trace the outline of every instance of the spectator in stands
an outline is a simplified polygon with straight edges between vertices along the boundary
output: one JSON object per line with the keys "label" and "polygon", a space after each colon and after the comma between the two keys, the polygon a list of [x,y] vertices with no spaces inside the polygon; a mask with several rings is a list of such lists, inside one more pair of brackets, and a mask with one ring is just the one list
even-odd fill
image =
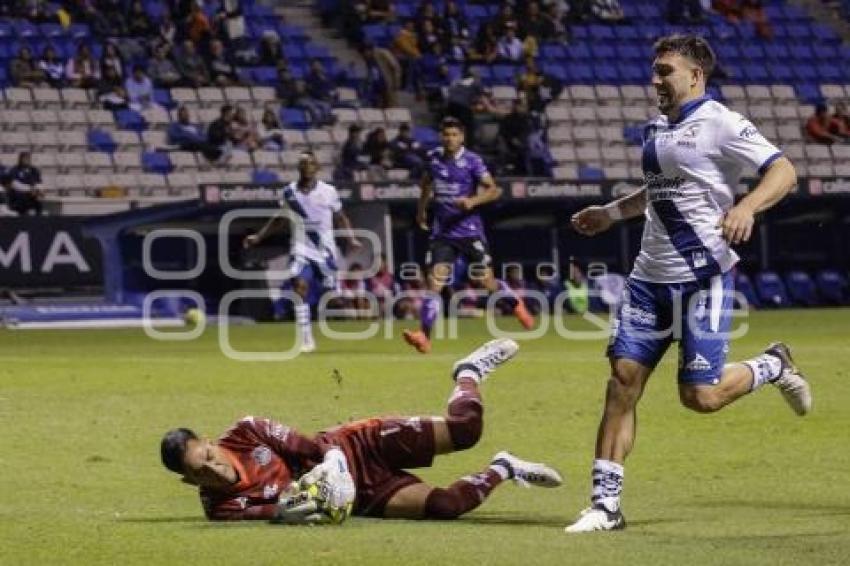
{"label": "spectator in stands", "polygon": [[141,0],[134,0],[131,5],[129,14],[127,18],[127,22],[128,32],[130,36],[139,37],[147,37],[153,35],[155,28],[151,20],[147,14]]}
{"label": "spectator in stands", "polygon": [[668,0],[667,5],[667,21],[672,24],[694,24],[703,22],[705,18],[702,5],[700,0]]}
{"label": "spectator in stands", "polygon": [[387,264],[385,254],[380,255],[377,272],[366,281],[366,288],[378,300],[379,311],[383,317],[391,317],[393,313],[388,310],[393,302],[393,298],[400,292],[401,288],[399,284],[395,281],[394,277]]}
{"label": "spectator in stands", "polygon": [[222,154],[227,153],[230,149],[230,133],[235,111],[232,105],[226,104],[221,107],[219,117],[210,124],[207,130],[207,140],[210,145],[218,149]]}
{"label": "spectator in stands", "polygon": [[205,14],[197,2],[190,2],[190,11],[184,23],[185,27],[185,33],[191,41],[197,45],[208,40],[211,35],[211,26],[209,21]]}
{"label": "spectator in stands", "polygon": [[834,107],[833,118],[834,128],[839,132],[845,132],[841,135],[845,136],[850,135],[850,115],[848,115],[846,102],[840,101],[835,103],[835,109]]}
{"label": "spectator in stands", "polygon": [[537,38],[541,41],[549,41],[555,37],[555,24],[541,12],[540,6],[537,1],[529,1],[526,7],[526,12],[520,23],[519,35],[524,38],[531,35]]}
{"label": "spectator in stands", "polygon": [[48,44],[43,51],[41,60],[39,62],[39,67],[43,72],[46,80],[49,85],[54,88],[62,88],[65,84],[65,64],[58,58],[54,47]]}
{"label": "spectator in stands", "polygon": [[361,139],[362,127],[358,124],[350,124],[348,131],[348,136],[342,147],[339,164],[335,177],[341,180],[354,180],[356,172],[362,171],[367,168],[368,157],[365,154],[363,143]]}
{"label": "spectator in stands", "polygon": [[386,178],[386,172],[393,167],[392,150],[386,134],[386,130],[382,127],[378,127],[371,131],[367,136],[364,148],[369,160],[370,172],[377,178]]}
{"label": "spectator in stands", "polygon": [[229,46],[243,38],[246,34],[244,14],[241,5],[241,0],[220,0],[219,9],[216,14],[214,27],[216,35],[224,40]]}
{"label": "spectator in stands", "polygon": [[174,62],[168,56],[168,47],[164,45],[160,45],[154,48],[154,57],[150,60],[148,69],[151,79],[156,87],[165,88],[170,88],[186,84],[180,72]]}
{"label": "spectator in stands", "polygon": [[396,91],[400,82],[401,69],[397,62],[389,51],[385,49],[379,49],[372,45],[366,45],[362,51],[363,56],[366,67],[366,96],[370,104],[384,108],[394,105]]}
{"label": "spectator in stands", "polygon": [[42,85],[46,80],[43,70],[39,66],[36,60],[32,57],[32,53],[29,47],[24,46],[19,49],[17,56],[12,59],[9,65],[10,76],[14,85],[20,87],[32,87]]}
{"label": "spectator in stands", "polygon": [[307,81],[299,80],[294,82],[294,91],[289,98],[289,106],[303,110],[309,117],[311,123],[315,126],[328,125],[332,125],[335,119],[330,103],[313,98],[308,90]]}
{"label": "spectator in stands", "polygon": [[517,62],[522,60],[524,49],[523,42],[516,36],[516,24],[512,22],[508,22],[505,26],[505,30],[504,34],[499,40],[497,47],[497,54],[499,59],[508,62]]}
{"label": "spectator in stands", "polygon": [[399,62],[402,68],[402,84],[419,92],[421,81],[421,77],[418,76],[420,71],[419,66],[422,55],[418,45],[418,37],[415,30],[415,22],[411,19],[407,19],[404,23],[402,27],[393,39],[391,46],[394,55]]}
{"label": "spectator in stands", "polygon": [[619,24],[626,23],[627,19],[618,0],[592,0],[591,10],[595,18],[603,23],[614,24]]}
{"label": "spectator in stands", "polygon": [[100,77],[99,65],[93,59],[89,46],[83,43],[78,47],[77,54],[68,60],[65,70],[65,75],[72,86],[80,88],[95,88]]}
{"label": "spectator in stands", "polygon": [[281,43],[279,36],[276,31],[272,30],[263,31],[259,47],[259,64],[265,66],[277,66],[278,62],[282,57]]}
{"label": "spectator in stands", "polygon": [[293,106],[296,95],[296,81],[292,74],[286,61],[282,59],[278,62],[277,69],[277,80],[276,93],[278,98],[283,102],[285,106]]}
{"label": "spectator in stands", "polygon": [[530,174],[529,137],[533,130],[533,121],[524,98],[520,97],[513,102],[512,111],[500,121],[499,134],[504,146],[504,156],[503,163],[509,163],[512,167],[511,175],[525,175]]}
{"label": "spectator in stands", "polygon": [[121,0],[101,0],[96,4],[89,2],[84,2],[84,19],[90,26],[95,36],[108,37],[122,36],[127,35],[127,28],[123,3]]}
{"label": "spectator in stands", "polygon": [[154,88],[151,79],[147,75],[144,68],[141,65],[137,64],[132,67],[132,74],[126,80],[124,86],[131,109],[138,111],[149,109],[155,105],[153,96],[154,92]]}
{"label": "spectator in stands", "polygon": [[567,18],[572,24],[582,24],[592,20],[592,0],[571,0],[569,3],[569,10]]}
{"label": "spectator in stands", "polygon": [[438,54],[441,50],[443,38],[435,27],[432,20],[424,20],[420,27],[420,31],[417,35],[419,43],[419,50],[424,54],[430,54],[434,55]]}
{"label": "spectator in stands", "polygon": [[157,43],[161,45],[165,45],[172,49],[176,44],[178,31],[170,12],[167,8],[162,15],[157,27]]}
{"label": "spectator in stands", "polygon": [[252,152],[259,147],[256,129],[248,116],[246,109],[239,105],[234,112],[229,131],[229,136],[233,147],[246,151]]}
{"label": "spectator in stands", "polygon": [[826,104],[822,103],[818,103],[815,110],[815,114],[808,119],[805,126],[805,131],[809,142],[824,144],[831,144],[839,142],[843,139],[830,131],[833,126],[832,119],[829,115]]}
{"label": "spectator in stands", "polygon": [[188,107],[183,105],[179,107],[177,114],[178,120],[169,124],[167,132],[168,143],[177,146],[180,150],[194,152],[199,152],[205,156],[208,160],[213,161],[217,160],[221,155],[220,150],[215,146],[210,144],[200,125],[192,123]]}
{"label": "spectator in stands", "polygon": [[500,6],[498,14],[494,17],[492,21],[495,33],[500,37],[505,35],[509,27],[516,29],[517,25],[516,16],[512,4],[508,2],[505,2]]}
{"label": "spectator in stands", "polygon": [[210,42],[210,56],[207,62],[207,66],[209,70],[212,83],[217,86],[233,86],[238,84],[238,77],[235,66],[229,60],[225,52],[224,45],[220,40],[215,39]]}
{"label": "spectator in stands", "polygon": [[553,2],[544,5],[543,16],[545,20],[551,27],[552,31],[552,36],[548,39],[553,40],[569,41],[569,33],[565,23],[566,15],[566,9],[561,9],[564,5],[558,2]]}
{"label": "spectator in stands", "polygon": [[123,79],[124,75],[124,71],[123,67],[124,63],[123,59],[116,45],[112,42],[105,42],[104,49],[100,62],[100,69],[101,75],[105,75],[106,68],[111,67],[115,72],[115,76],[119,77],[119,79]]}
{"label": "spectator in stands", "polygon": [[421,36],[423,33],[422,27],[425,21],[430,21],[434,29],[442,29],[443,25],[441,19],[438,15],[433,5],[429,0],[426,0],[421,3],[414,18],[417,23],[417,34]]}
{"label": "spectator in stands", "polygon": [[366,0],[365,5],[366,5],[367,21],[370,23],[389,23],[393,21],[395,17],[393,4],[392,4],[391,0]]}
{"label": "spectator in stands", "polygon": [[31,165],[31,156],[29,151],[19,153],[18,163],[7,172],[8,182],[6,190],[9,201],[9,208],[21,215],[25,215],[31,210],[37,215],[41,215],[43,211],[42,201],[43,197],[42,181],[40,171]]}
{"label": "spectator in stands", "polygon": [[424,166],[423,149],[420,143],[412,136],[410,124],[404,122],[400,127],[396,138],[393,139],[390,144],[394,167],[405,169],[409,171],[411,178],[419,178],[422,172]]}
{"label": "spectator in stands", "polygon": [[529,108],[539,109],[542,105],[541,87],[544,85],[544,77],[537,68],[534,58],[529,57],[525,59],[525,65],[522,71],[517,78],[517,91],[525,98],[528,103]]}
{"label": "spectator in stands", "polygon": [[491,22],[486,22],[480,26],[475,42],[473,51],[471,54],[471,58],[476,61],[485,64],[489,64],[495,62],[499,55],[498,46],[498,38],[495,32],[494,24]]}
{"label": "spectator in stands", "polygon": [[742,20],[753,22],[755,28],[756,34],[763,39],[771,39],[773,36],[773,31],[763,7],[763,2],[760,0],[713,0],[712,5],[713,9],[720,14],[726,17],[730,23],[736,24]]}
{"label": "spectator in stands", "polygon": [[210,84],[210,77],[209,72],[203,59],[197,52],[194,43],[190,40],[183,41],[183,45],[182,53],[178,59],[178,67],[185,82],[192,87],[198,87]]}
{"label": "spectator in stands", "polygon": [[129,102],[127,94],[120,77],[116,76],[116,71],[114,67],[110,66],[105,68],[105,73],[99,81],[96,91],[96,95],[97,101],[101,104],[104,109],[112,111],[125,109],[129,109]]}
{"label": "spectator in stands", "polygon": [[285,144],[282,127],[274,110],[270,108],[266,108],[263,113],[257,132],[259,143],[263,149],[273,151],[283,151],[285,148]]}
{"label": "spectator in stands", "polygon": [[458,37],[461,38],[469,38],[469,26],[466,19],[455,0],[448,0],[445,5],[444,11],[441,23],[441,28],[445,36],[452,38]]}

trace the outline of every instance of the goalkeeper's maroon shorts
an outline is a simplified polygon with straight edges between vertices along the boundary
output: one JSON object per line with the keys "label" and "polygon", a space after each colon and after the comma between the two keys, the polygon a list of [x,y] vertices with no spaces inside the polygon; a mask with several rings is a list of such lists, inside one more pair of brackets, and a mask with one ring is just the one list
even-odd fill
{"label": "goalkeeper's maroon shorts", "polygon": [[394,418],[377,418],[354,422],[320,434],[320,439],[326,442],[339,445],[346,454],[357,491],[354,514],[363,516],[382,517],[387,503],[400,489],[423,481],[403,469],[431,467],[435,453],[433,425],[429,417]]}

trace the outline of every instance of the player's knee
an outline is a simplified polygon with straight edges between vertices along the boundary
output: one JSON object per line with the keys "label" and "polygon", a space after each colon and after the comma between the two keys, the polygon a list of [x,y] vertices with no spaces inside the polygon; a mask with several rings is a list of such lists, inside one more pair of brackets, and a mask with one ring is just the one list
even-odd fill
{"label": "player's knee", "polygon": [[608,385],[608,394],[614,399],[623,403],[632,404],[636,403],[640,396],[643,381],[643,377],[640,369],[637,364],[631,363],[627,360],[618,360],[613,364],[612,373]]}
{"label": "player's knee", "polygon": [[431,491],[426,500],[425,509],[425,517],[431,519],[448,520],[455,519],[460,516],[463,512],[461,504],[455,496],[450,491],[440,488],[436,488]]}
{"label": "player's knee", "polygon": [[723,403],[719,396],[715,394],[713,390],[705,388],[680,388],[680,402],[687,408],[699,413],[711,413],[716,411],[723,407]]}
{"label": "player's knee", "polygon": [[307,295],[309,288],[307,281],[304,279],[299,277],[294,280],[293,285],[293,289],[297,294],[303,298]]}
{"label": "player's knee", "polygon": [[483,422],[482,415],[478,412],[470,412],[461,416],[452,416],[447,419],[447,424],[453,445],[455,450],[464,450],[473,447],[479,440],[483,431]]}

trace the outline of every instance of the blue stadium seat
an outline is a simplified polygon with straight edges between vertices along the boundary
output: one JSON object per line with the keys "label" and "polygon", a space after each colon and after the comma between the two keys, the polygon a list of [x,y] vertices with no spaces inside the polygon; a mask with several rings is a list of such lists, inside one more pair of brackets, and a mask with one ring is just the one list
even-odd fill
{"label": "blue stadium seat", "polygon": [[780,308],[789,306],[790,302],[784,285],[781,279],[775,272],[769,271],[765,271],[759,273],[756,277],[756,288],[758,297],[761,303],[765,306],[776,307]]}
{"label": "blue stadium seat", "polygon": [[603,170],[599,168],[594,167],[585,165],[580,165],[578,169],[578,176],[580,181],[602,181],[606,178]]}
{"label": "blue stadium seat", "polygon": [[277,76],[277,70],[273,67],[258,67],[251,70],[254,80],[259,84],[267,86],[274,86],[278,83]]}
{"label": "blue stadium seat", "polygon": [[806,272],[795,270],[786,274],[785,281],[789,296],[793,303],[803,306],[815,306],[820,303],[814,282]]}
{"label": "blue stadium seat", "polygon": [[282,43],[282,50],[283,54],[288,60],[297,59],[305,59],[305,54],[300,45],[291,43]]}
{"label": "blue stadium seat", "polygon": [[567,66],[566,71],[568,81],[574,84],[592,84],[594,81],[594,74],[591,65],[574,63]]}
{"label": "blue stadium seat", "polygon": [[848,282],[846,277],[839,272],[834,270],[821,270],[816,275],[817,287],[820,295],[825,303],[833,305],[843,305],[848,304],[850,297],[847,292],[848,288]]}
{"label": "blue stadium seat", "polygon": [[807,83],[805,84],[798,84],[795,88],[797,97],[808,104],[816,104],[823,101],[823,97],[820,91],[819,85],[815,84]]}
{"label": "blue stadium seat", "polygon": [[743,65],[743,74],[749,82],[756,83],[764,83],[768,82],[769,76],[767,70],[763,65],[759,64],[748,63],[748,64]]}
{"label": "blue stadium seat", "polygon": [[818,81],[817,69],[810,63],[797,63],[793,64],[793,72],[800,82],[815,83]]}
{"label": "blue stadium seat", "polygon": [[823,61],[831,61],[840,56],[839,53],[835,46],[816,43],[811,47],[816,59]]}
{"label": "blue stadium seat", "polygon": [[13,28],[12,28],[11,24],[5,21],[0,21],[0,39],[7,39],[12,37],[15,33]]}
{"label": "blue stadium seat", "polygon": [[716,53],[720,62],[736,60],[741,57],[741,53],[736,45],[729,43],[722,43],[715,46]]}
{"label": "blue stadium seat", "polygon": [[62,26],[58,24],[48,23],[43,23],[39,25],[40,35],[46,38],[50,38],[61,37],[65,35],[65,30]]}
{"label": "blue stadium seat", "polygon": [[587,44],[581,43],[567,46],[564,50],[567,58],[573,60],[587,60],[591,58],[591,54]]}
{"label": "blue stadium seat", "polygon": [[811,36],[811,30],[807,24],[799,23],[794,23],[786,26],[789,38],[796,40],[808,40]]}
{"label": "blue stadium seat", "polygon": [[290,128],[305,130],[309,128],[311,124],[310,120],[305,111],[298,108],[288,108],[286,107],[281,109],[281,121],[284,126]]}
{"label": "blue stadium seat", "polygon": [[541,46],[541,54],[545,60],[557,60],[566,58],[566,53],[563,45],[556,43],[546,43]]}
{"label": "blue stadium seat", "polygon": [[633,62],[621,62],[617,64],[618,73],[623,84],[641,84],[649,81],[649,71],[642,65],[637,64]]}
{"label": "blue stadium seat", "polygon": [[425,126],[415,126],[412,133],[414,138],[415,139],[426,148],[432,148],[440,143],[440,139],[438,133],[432,128]]}
{"label": "blue stadium seat", "polygon": [[613,45],[600,43],[599,44],[593,43],[590,49],[593,59],[597,61],[604,59],[615,59],[617,55],[616,50]]}
{"label": "blue stadium seat", "polygon": [[[748,304],[755,308],[761,308],[761,303],[751,280],[745,273],[737,272],[735,279],[735,290],[739,293],[744,296]],[[740,302],[736,305],[741,308]]]}
{"label": "blue stadium seat", "polygon": [[594,74],[599,83],[609,84],[621,82],[617,67],[610,63],[605,61],[599,61],[594,68]]}
{"label": "blue stadium seat", "polygon": [[117,110],[115,113],[115,120],[119,128],[119,129],[130,130],[140,132],[147,129],[147,122],[141,114],[133,110],[126,109],[122,110]]}
{"label": "blue stadium seat", "polygon": [[816,66],[818,77],[821,83],[833,83],[842,81],[844,78],[844,73],[834,63],[822,62]]}
{"label": "blue stadium seat", "polygon": [[809,45],[797,44],[792,44],[789,48],[790,53],[792,58],[804,62],[811,62],[813,55],[813,51]]}
{"label": "blue stadium seat", "polygon": [[27,39],[31,39],[39,36],[40,34],[38,27],[36,25],[24,20],[15,20],[12,25],[14,32],[18,38]]}
{"label": "blue stadium seat", "polygon": [[590,26],[589,27],[589,33],[594,42],[614,41],[615,37],[613,27],[609,25],[599,25],[595,24]]}
{"label": "blue stadium seat", "polygon": [[254,170],[252,173],[252,183],[264,183],[269,184],[276,183],[280,181],[280,179],[277,173],[273,171],[265,169],[258,170]]}
{"label": "blue stadium seat", "polygon": [[779,62],[772,62],[767,65],[768,72],[775,82],[782,83],[789,83],[793,81],[795,77],[794,74],[787,64]]}
{"label": "blue stadium seat", "polygon": [[91,32],[89,28],[88,24],[72,24],[68,30],[68,34],[72,38],[76,40],[80,40],[87,39],[91,37]]}
{"label": "blue stadium seat", "polygon": [[765,58],[765,53],[763,48],[760,44],[756,43],[748,43],[750,42],[741,44],[740,52],[742,56],[750,60],[759,61]]}
{"label": "blue stadium seat", "polygon": [[114,153],[117,149],[117,144],[113,139],[110,133],[107,131],[95,128],[88,131],[87,138],[88,145],[90,150],[99,152]]}
{"label": "blue stadium seat", "polygon": [[143,152],[141,161],[142,167],[145,172],[163,174],[168,174],[173,170],[173,166],[166,152],[158,151],[151,151],[149,152]]}
{"label": "blue stadium seat", "polygon": [[173,109],[178,105],[174,102],[168,89],[156,88],[154,91],[154,99],[155,103],[169,110]]}
{"label": "blue stadium seat", "polygon": [[625,126],[623,130],[623,136],[627,143],[627,144],[632,145],[640,146],[643,142],[642,138],[643,134],[643,125],[633,125],[629,126]]}

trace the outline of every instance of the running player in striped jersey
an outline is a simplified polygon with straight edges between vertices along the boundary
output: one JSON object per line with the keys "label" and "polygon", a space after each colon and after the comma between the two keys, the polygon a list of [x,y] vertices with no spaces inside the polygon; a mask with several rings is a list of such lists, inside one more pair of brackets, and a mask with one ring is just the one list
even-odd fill
{"label": "running player in striped jersey", "polygon": [[[522,300],[505,282],[495,278],[483,224],[478,208],[501,197],[501,190],[495,183],[481,157],[464,147],[464,131],[462,123],[454,117],[447,117],[440,123],[441,146],[429,152],[426,171],[420,184],[421,191],[417,211],[417,224],[424,230],[430,230],[430,241],[426,259],[428,270],[428,295],[423,299],[420,316],[420,330],[404,330],[403,336],[406,342],[422,354],[431,351],[431,332],[440,308],[439,295],[451,277],[456,260],[460,255],[470,264],[469,275],[479,277],[483,287],[492,293],[503,292],[515,315],[525,329],[531,329],[535,321]],[[433,219],[430,228],[427,222],[428,207],[433,196]]]}
{"label": "running player in striped jersey", "polygon": [[[811,389],[793,362],[788,347],[777,341],[753,359],[726,365],[733,295],[733,267],[739,258],[730,246],[750,239],[755,215],[779,202],[796,183],[794,166],[744,117],[705,95],[705,83],[716,61],[709,44],[701,37],[676,35],[657,41],[652,73],[661,115],[646,126],[642,162],[645,184],[639,191],[601,207],[596,205],[579,211],[571,221],[577,231],[592,237],[622,219],[646,216],[641,248],[624,291],[624,299],[614,321],[608,351],[611,367],[603,416],[597,436],[591,504],[566,531],[571,533],[624,528],[625,522],[620,506],[624,462],[635,441],[636,407],[648,378],[672,341],[679,341],[679,396],[685,407],[701,413],[713,412],[769,382],[777,387],[796,413],[804,416],[811,408]],[[743,168],[756,169],[761,177],[756,187],[735,205],[734,196]]]}
{"label": "running player in striped jersey", "polygon": [[[311,285],[319,285],[325,290],[337,289],[337,265],[339,253],[334,238],[334,223],[348,233],[351,246],[356,249],[363,245],[353,234],[350,221],[342,209],[342,204],[335,187],[316,178],[319,168],[317,159],[312,152],[306,151],[301,154],[298,165],[299,179],[287,185],[284,189],[281,205],[303,220],[303,238],[294,236],[290,256],[290,270],[294,275],[292,288],[302,299],[302,303],[295,306],[295,317],[300,333],[302,352],[313,352],[316,347],[312,331],[310,308],[308,301]],[[273,216],[256,234],[248,235],[242,243],[247,248],[257,245],[270,235],[281,230],[288,220],[282,216]]]}
{"label": "running player in striped jersey", "polygon": [[511,359],[519,350],[515,341],[498,338],[485,344],[454,364],[452,375],[455,383],[445,417],[375,418],[351,423],[308,437],[280,423],[268,419],[248,417],[241,420],[215,442],[200,438],[189,429],[181,428],[167,432],[161,443],[161,459],[166,468],[181,475],[185,483],[197,485],[206,516],[212,520],[267,519],[287,523],[324,522],[323,516],[314,509],[290,508],[282,496],[292,481],[304,475],[316,475],[317,467],[326,467],[329,490],[337,508],[353,503],[353,514],[380,518],[453,519],[478,507],[497,486],[509,479],[524,486],[557,487],[562,483],[560,475],[550,467],[522,460],[508,452],[498,452],[482,471],[461,478],[446,488],[432,487],[405,469],[430,467],[435,456],[470,448],[476,444],[483,430],[483,405],[478,387],[497,367]]}

